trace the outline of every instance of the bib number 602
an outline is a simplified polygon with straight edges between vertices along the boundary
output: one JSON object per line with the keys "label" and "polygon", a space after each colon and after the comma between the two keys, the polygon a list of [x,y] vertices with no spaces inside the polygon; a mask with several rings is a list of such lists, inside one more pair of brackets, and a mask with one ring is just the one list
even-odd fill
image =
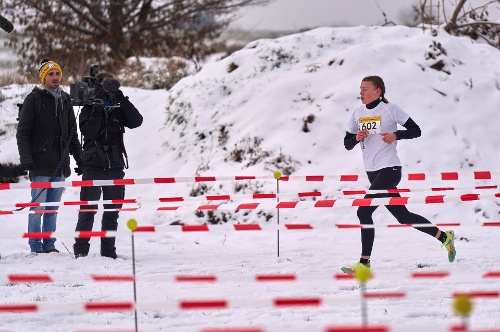
{"label": "bib number 602", "polygon": [[370,134],[374,134],[381,133],[381,116],[373,116],[371,117],[363,117],[359,118],[358,123],[359,129],[362,130],[368,130]]}

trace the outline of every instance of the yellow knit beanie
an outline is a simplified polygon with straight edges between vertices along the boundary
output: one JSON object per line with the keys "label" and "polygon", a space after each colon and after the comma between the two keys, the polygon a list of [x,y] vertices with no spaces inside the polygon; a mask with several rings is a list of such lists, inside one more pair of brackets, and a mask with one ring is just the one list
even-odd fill
{"label": "yellow knit beanie", "polygon": [[56,62],[46,59],[45,59],[41,61],[41,65],[39,69],[39,76],[41,80],[42,84],[44,84],[47,73],[51,70],[54,69],[58,70],[60,73],[61,78],[62,76],[62,71],[60,67]]}

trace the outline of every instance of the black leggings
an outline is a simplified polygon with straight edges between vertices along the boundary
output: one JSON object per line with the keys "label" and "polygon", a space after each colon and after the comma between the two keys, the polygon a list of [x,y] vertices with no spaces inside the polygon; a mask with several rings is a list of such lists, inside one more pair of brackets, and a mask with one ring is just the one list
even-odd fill
{"label": "black leggings", "polygon": [[[395,167],[389,167],[367,173],[370,184],[370,190],[376,190],[395,189],[402,177],[401,167],[397,166]],[[397,220],[400,224],[432,224],[429,220],[419,215],[409,212],[405,205],[389,205],[385,206],[389,211]],[[375,231],[372,227],[365,229],[361,229],[362,256],[371,256],[375,235]],[[372,215],[378,206],[363,206],[358,208],[357,213],[361,225],[373,225]],[[434,237],[438,234],[439,230],[437,227],[413,227],[416,229]],[[382,193],[378,194],[367,194],[364,198],[393,197],[400,197],[399,193]]]}

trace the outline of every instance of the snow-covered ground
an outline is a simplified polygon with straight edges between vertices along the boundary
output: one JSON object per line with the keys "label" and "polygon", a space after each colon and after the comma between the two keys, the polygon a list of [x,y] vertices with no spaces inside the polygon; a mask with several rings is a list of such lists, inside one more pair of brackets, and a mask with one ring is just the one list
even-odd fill
{"label": "snow-covered ground", "polygon": [[[422,129],[423,137],[398,143],[404,174],[421,173],[431,175],[430,181],[402,181],[400,188],[412,188],[411,198],[436,195],[432,187],[453,187],[458,189],[439,193],[450,197],[470,193],[482,193],[487,198],[469,202],[449,202],[442,204],[408,204],[409,209],[437,223],[462,223],[455,227],[457,259],[450,265],[439,242],[412,229],[388,228],[396,220],[382,207],[374,215],[377,233],[372,259],[374,278],[366,287],[368,292],[405,292],[406,298],[368,300],[368,322],[406,331],[410,329],[436,331],[461,322],[452,309],[454,292],[500,291],[500,279],[483,277],[488,272],[500,270],[498,227],[483,227],[482,223],[499,221],[500,201],[492,196],[499,190],[476,190],[477,185],[499,185],[498,116],[500,101],[500,51],[463,37],[453,37],[440,30],[436,36],[419,28],[397,27],[357,27],[353,28],[323,28],[275,39],[255,41],[227,58],[206,65],[198,74],[184,79],[169,91],[152,91],[129,88],[123,89],[144,116],[144,125],[124,133],[130,165],[125,177],[135,179],[172,177],[256,175],[272,177],[259,180],[164,184],[139,184],[127,186],[126,197],[141,200],[139,210],[120,212],[120,230],[125,232],[128,219],[135,218],[140,226],[153,225],[160,231],[135,235],[138,321],[139,331],[199,331],[207,327],[260,327],[262,331],[325,331],[331,325],[361,324],[360,288],[356,281],[334,279],[341,266],[358,260],[360,249],[359,230],[335,228],[338,223],[357,224],[355,207],[280,209],[278,238],[278,214],[275,208],[236,211],[230,208],[214,212],[212,217],[194,208],[208,201],[201,200],[178,203],[151,203],[161,197],[226,194],[289,193],[290,197],[279,201],[292,201],[298,192],[320,191],[326,195],[315,199],[350,199],[337,191],[368,188],[359,148],[347,152],[343,146],[345,127],[353,109],[359,106],[359,83],[365,75],[379,75],[385,79],[388,99],[406,110]],[[71,249],[77,216],[76,206],[65,206],[58,212],[58,254],[30,255],[27,240],[21,238],[27,227],[27,213],[0,216],[0,293],[3,304],[38,304],[40,313],[1,313],[0,328],[9,331],[135,330],[133,311],[89,312],[82,309],[85,303],[133,302],[133,285],[129,282],[94,282],[91,275],[132,275],[131,235],[120,235],[117,241],[118,260],[99,257],[99,239],[91,239],[91,252],[88,258],[75,260],[64,247]],[[1,88],[0,119],[0,162],[19,162],[15,134],[16,105],[32,87],[12,85]],[[491,298],[475,299],[470,322],[472,329],[500,328],[500,304],[497,292]],[[276,183],[272,176],[275,171],[294,176],[360,174],[359,182],[325,181],[321,182],[289,181]],[[229,304],[227,309],[180,310],[180,300],[227,299]],[[13,204],[30,200],[29,189],[0,190],[2,210],[13,210]],[[209,232],[184,233],[170,223],[199,224],[215,218],[228,218],[228,224],[211,226]],[[272,307],[273,298],[322,298],[320,306]],[[54,283],[11,283],[9,274],[50,274]],[[297,282],[254,282],[255,275],[296,273]],[[175,283],[177,275],[217,275],[217,282]],[[410,279],[411,272],[449,271],[449,276],[436,279]],[[234,231],[230,223],[260,223],[264,231]],[[310,223],[315,229],[307,231],[283,230],[284,224]],[[432,176],[444,172],[459,172],[459,181],[439,181]],[[79,200],[79,188],[66,188],[63,201]],[[472,180],[475,171],[493,171],[493,180]],[[179,211],[156,211],[160,206],[183,205]],[[441,72],[430,67],[440,61],[444,66]],[[241,198],[238,203],[255,201]],[[94,229],[100,229],[98,217]]]}

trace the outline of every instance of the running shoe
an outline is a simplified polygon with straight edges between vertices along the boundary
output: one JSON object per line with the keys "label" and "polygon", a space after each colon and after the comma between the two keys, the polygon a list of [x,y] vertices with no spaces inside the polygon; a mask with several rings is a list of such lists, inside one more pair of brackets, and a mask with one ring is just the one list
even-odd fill
{"label": "running shoe", "polygon": [[451,231],[446,231],[445,233],[447,236],[446,241],[440,246],[445,248],[447,248],[446,249],[448,253],[448,258],[450,263],[454,261],[456,256],[456,250],[454,244],[454,234],[453,230],[449,230]]}
{"label": "running shoe", "polygon": [[341,268],[342,272],[343,272],[350,275],[354,275],[358,269],[363,268],[368,268],[366,269],[370,270],[370,265],[365,265],[362,263],[358,262],[351,266]]}

